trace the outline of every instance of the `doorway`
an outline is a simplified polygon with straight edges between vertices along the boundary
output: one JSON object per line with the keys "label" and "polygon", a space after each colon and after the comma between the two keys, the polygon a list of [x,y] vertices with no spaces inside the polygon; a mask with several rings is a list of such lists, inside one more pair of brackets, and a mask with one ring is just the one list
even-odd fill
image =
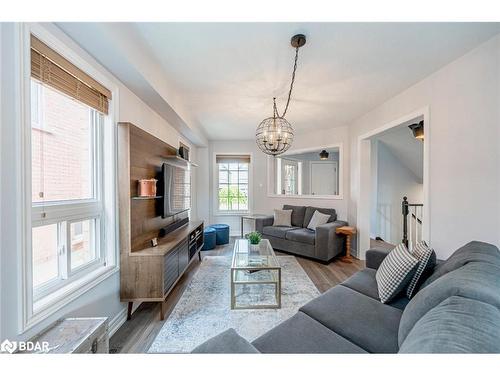
{"label": "doorway", "polygon": [[[359,180],[357,221],[358,233],[359,255],[361,259],[365,259],[365,253],[370,247],[372,238],[379,237],[394,245],[402,242],[403,219],[402,208],[403,197],[406,191],[412,200],[418,201],[422,206],[418,214],[421,225],[421,233],[420,238],[430,243],[429,202],[429,146],[430,132],[429,111],[426,107],[397,119],[363,135],[358,138],[358,152]],[[396,160],[394,165],[401,167],[401,154],[397,156],[387,147],[388,139],[398,139],[397,133],[411,134],[407,126],[417,121],[424,121],[425,127],[425,141],[421,145],[422,149],[420,178],[414,175],[415,185],[410,185],[408,176],[419,173],[408,172],[404,178],[398,174],[404,174],[402,168],[393,171],[395,176],[390,177],[389,159]],[[382,157],[383,166],[386,170],[379,174],[378,168],[381,164],[377,157],[384,153]],[[379,235],[381,232],[386,238]],[[380,192],[381,187],[384,191]]]}

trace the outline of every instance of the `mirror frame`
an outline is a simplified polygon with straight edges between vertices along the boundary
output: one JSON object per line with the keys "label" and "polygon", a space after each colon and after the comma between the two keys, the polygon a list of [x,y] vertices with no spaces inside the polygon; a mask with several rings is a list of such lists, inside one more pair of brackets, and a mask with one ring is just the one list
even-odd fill
{"label": "mirror frame", "polygon": [[271,156],[267,156],[267,163],[266,167],[267,171],[267,196],[271,198],[292,199],[330,199],[341,200],[343,199],[344,181],[344,166],[345,160],[344,156],[343,143],[334,143],[336,144],[322,145],[313,147],[297,149],[283,153],[281,156],[287,156],[316,151],[319,149],[338,148],[339,150],[339,194],[335,195],[290,195],[276,194],[275,189],[275,176],[271,176],[271,165],[274,172],[274,167],[273,165],[275,157]]}

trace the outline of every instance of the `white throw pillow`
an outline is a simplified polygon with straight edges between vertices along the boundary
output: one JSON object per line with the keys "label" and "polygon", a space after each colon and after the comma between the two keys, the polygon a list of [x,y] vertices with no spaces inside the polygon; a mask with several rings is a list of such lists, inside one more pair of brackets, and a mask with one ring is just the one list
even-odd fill
{"label": "white throw pillow", "polygon": [[307,228],[312,230],[316,230],[316,227],[323,224],[326,224],[330,218],[331,215],[321,213],[317,210],[316,210],[313,215],[307,227]]}
{"label": "white throw pillow", "polygon": [[274,212],[274,219],[273,226],[285,226],[290,227],[291,225],[291,220],[292,210],[281,210],[275,209]]}
{"label": "white throw pillow", "polygon": [[417,259],[409,252],[404,244],[399,244],[386,256],[375,274],[377,284],[379,297],[382,303],[386,303],[398,295],[408,284],[411,280],[420,261]]}

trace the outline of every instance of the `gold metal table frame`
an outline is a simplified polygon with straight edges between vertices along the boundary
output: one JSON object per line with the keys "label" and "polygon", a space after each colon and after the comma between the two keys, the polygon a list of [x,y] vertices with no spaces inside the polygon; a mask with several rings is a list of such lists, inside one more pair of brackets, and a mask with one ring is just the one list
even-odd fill
{"label": "gold metal table frame", "polygon": [[[231,309],[235,310],[242,309],[277,309],[281,308],[281,268],[271,245],[267,239],[263,239],[258,245],[251,245],[247,239],[237,239],[235,242],[231,267]],[[276,304],[238,304],[236,294],[236,286],[245,284],[264,285],[274,285]],[[254,274],[259,277],[252,277]]]}

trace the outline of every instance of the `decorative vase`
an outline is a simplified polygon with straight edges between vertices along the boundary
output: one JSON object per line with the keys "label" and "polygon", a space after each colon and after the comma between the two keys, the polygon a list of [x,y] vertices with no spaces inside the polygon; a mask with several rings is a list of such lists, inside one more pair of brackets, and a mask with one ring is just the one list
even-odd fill
{"label": "decorative vase", "polygon": [[156,186],[157,180],[155,179],[142,179],[138,180],[138,196],[143,197],[152,197],[156,196],[157,190]]}

